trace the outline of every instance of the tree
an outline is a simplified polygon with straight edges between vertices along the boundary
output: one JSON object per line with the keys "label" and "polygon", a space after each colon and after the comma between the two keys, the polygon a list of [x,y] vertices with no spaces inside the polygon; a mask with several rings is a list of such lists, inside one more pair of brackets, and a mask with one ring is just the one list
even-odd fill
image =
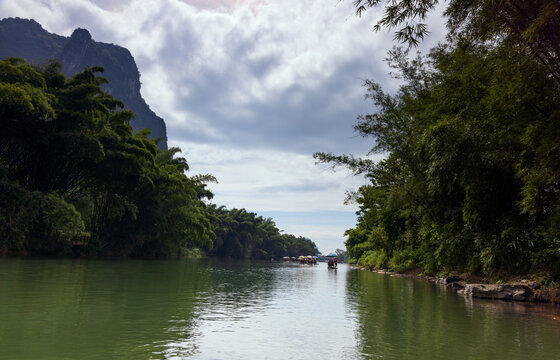
{"label": "tree", "polygon": [[189,169],[186,159],[176,156],[180,149],[158,150],[156,141],[148,139],[149,131],[144,130],[134,133],[129,123],[134,115],[122,109],[122,103],[103,91],[100,86],[107,81],[98,75],[104,69],[97,67],[87,68],[69,79],[60,73],[60,64],[51,61],[43,67],[32,67],[19,58],[0,61],[0,120],[5,130],[0,135],[0,197],[3,201],[0,207],[0,250],[4,253],[14,252],[21,253],[56,254],[69,252],[77,237],[87,237],[89,254],[151,256],[178,255],[191,248],[211,249],[214,236],[204,209],[203,199],[213,196],[206,188],[206,183],[215,179],[210,176],[196,176],[191,179],[184,173]]}
{"label": "tree", "polygon": [[[560,85],[560,49],[557,45],[560,41],[560,5],[557,1],[549,0],[526,1],[516,0],[495,1],[475,0],[450,0],[444,14],[448,19],[448,27],[452,36],[469,38],[484,41],[506,43],[529,54],[539,61],[548,71],[549,76],[554,78],[557,86]],[[374,8],[385,4],[384,15],[373,27],[376,32],[383,28],[392,29],[401,26],[395,33],[394,39],[415,47],[429,32],[428,26],[424,22],[429,12],[440,2],[436,0],[404,1],[390,0],[385,1],[377,0],[353,0],[357,15],[362,16],[368,8]]]}
{"label": "tree", "polygon": [[263,217],[243,209],[235,209],[227,210],[224,206],[218,207],[213,204],[206,208],[216,237],[212,251],[213,255],[236,258],[245,258],[262,259],[279,258],[284,256],[317,255],[319,252],[314,242],[307,238],[281,233],[272,219]]}
{"label": "tree", "polygon": [[365,266],[398,268],[420,266],[431,272],[459,268],[491,275],[501,272],[521,272],[541,266],[557,273],[559,251],[557,225],[558,193],[555,189],[559,181],[555,152],[560,133],[548,126],[555,123],[560,105],[554,81],[542,66],[535,66],[536,61],[528,54],[507,46],[496,46],[474,42],[470,39],[460,39],[437,47],[426,57],[409,60],[400,49],[390,52],[390,65],[397,69],[405,83],[395,95],[386,94],[376,82],[366,81],[367,96],[377,107],[378,113],[358,117],[356,129],[361,135],[375,138],[374,152],[386,154],[386,159],[376,163],[346,155],[340,156],[321,153],[314,155],[318,161],[347,166],[356,173],[365,173],[372,184],[360,188],[352,197],[360,207],[357,227],[347,231],[348,238],[346,244],[350,256]]}

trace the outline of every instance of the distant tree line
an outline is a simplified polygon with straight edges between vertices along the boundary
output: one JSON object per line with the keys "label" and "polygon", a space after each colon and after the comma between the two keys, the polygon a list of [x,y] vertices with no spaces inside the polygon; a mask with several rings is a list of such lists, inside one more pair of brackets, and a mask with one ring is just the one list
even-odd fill
{"label": "distant tree line", "polygon": [[[560,280],[560,96],[559,67],[560,13],[558,3],[551,1],[465,1],[450,1],[447,11],[450,33],[446,42],[436,47],[426,56],[409,57],[407,51],[397,48],[389,52],[388,61],[402,85],[396,93],[388,94],[373,80],[365,80],[366,96],[377,107],[377,112],[359,117],[355,128],[363,137],[371,137],[376,141],[370,153],[384,154],[383,160],[377,162],[348,155],[314,154],[318,161],[347,167],[357,174],[364,174],[370,181],[347,198],[359,205],[359,218],[356,227],[346,232],[348,257],[365,266],[398,269],[421,267],[431,273],[454,270],[490,275],[538,273],[550,281]],[[425,28],[417,23],[437,1],[408,2],[388,2],[380,27],[404,26],[397,32],[396,38],[414,45],[425,33]],[[380,1],[354,1],[359,11],[379,5]]]}
{"label": "distant tree line", "polygon": [[215,205],[211,205],[206,208],[216,236],[211,253],[216,255],[237,258],[249,258],[264,259],[279,258],[285,256],[318,255],[319,251],[314,242],[307,238],[281,233],[272,219],[259,216],[255,213],[248,212],[244,209],[233,209],[229,210]]}
{"label": "distant tree line", "polygon": [[[69,78],[64,77],[59,62],[52,61],[41,67],[32,67],[22,59],[11,58],[0,61],[0,248],[0,254],[14,254],[120,256],[174,256],[184,254],[195,248],[217,255],[248,258],[260,258],[283,253],[292,235],[281,235],[270,219],[266,220],[244,210],[231,210],[231,217],[220,215],[229,211],[206,206],[203,200],[213,195],[206,187],[208,182],[215,180],[211,175],[186,176],[188,165],[186,159],[176,156],[180,149],[158,150],[157,141],[148,139],[149,130],[134,133],[130,124],[134,114],[122,109],[124,105],[99,87],[107,80],[97,75],[104,69],[93,66]],[[298,246],[314,245],[309,239],[294,238]],[[236,212],[253,215],[243,217]]]}

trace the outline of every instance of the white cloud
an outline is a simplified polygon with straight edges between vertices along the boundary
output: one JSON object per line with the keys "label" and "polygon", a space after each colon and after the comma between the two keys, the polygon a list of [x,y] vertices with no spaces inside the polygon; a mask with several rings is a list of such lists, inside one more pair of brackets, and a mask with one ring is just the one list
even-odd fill
{"label": "white cloud", "polygon": [[346,190],[352,190],[363,184],[365,180],[352,176],[345,171],[333,172],[324,165],[315,165],[311,155],[304,155],[288,152],[272,151],[264,149],[238,150],[221,148],[210,145],[201,145],[197,143],[180,142],[176,144],[182,149],[189,164],[191,173],[210,173],[218,178],[219,184],[210,184],[210,188],[216,195],[215,202],[230,207],[246,208],[251,211],[308,211],[336,210],[341,211],[353,210],[343,205]]}

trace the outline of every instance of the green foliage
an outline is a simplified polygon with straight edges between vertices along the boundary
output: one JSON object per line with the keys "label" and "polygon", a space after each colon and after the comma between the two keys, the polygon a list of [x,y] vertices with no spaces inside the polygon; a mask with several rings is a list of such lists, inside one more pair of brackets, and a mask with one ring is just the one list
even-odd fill
{"label": "green foliage", "polygon": [[376,32],[385,27],[390,29],[402,25],[404,26],[395,32],[394,39],[403,42],[407,42],[412,46],[417,46],[419,41],[423,39],[428,32],[426,24],[420,21],[424,21],[429,11],[433,9],[438,2],[437,0],[403,1],[397,1],[393,0],[384,2],[380,0],[354,0],[357,15],[361,16],[365,12],[368,7],[371,8],[378,6],[382,3],[386,3],[384,15],[373,27]]}
{"label": "green foliage", "polygon": [[84,223],[79,213],[74,206],[55,194],[46,194],[36,191],[31,192],[24,189],[16,183],[9,180],[6,176],[2,176],[0,182],[0,200],[2,204],[0,211],[0,254],[24,254],[31,253],[52,254],[56,255],[69,253],[74,237],[84,233]]}
{"label": "green foliage", "polygon": [[364,253],[358,261],[359,265],[373,269],[383,269],[387,268],[388,263],[389,259],[385,250],[381,249],[382,250],[369,250]]}
{"label": "green foliage", "polygon": [[57,232],[64,236],[74,236],[84,232],[84,224],[81,218],[81,215],[72,204],[68,204],[65,200],[55,195],[50,194],[45,196],[42,205],[42,211],[41,211],[45,224],[50,232]]}
{"label": "green foliage", "polygon": [[211,249],[214,236],[201,199],[212,195],[204,186],[212,178],[208,176],[191,179],[183,173],[189,169],[186,160],[175,156],[180,149],[159,150],[155,141],[148,139],[149,131],[143,130],[134,134],[129,124],[134,115],[130,112],[122,110],[123,105],[101,89],[106,80],[96,75],[104,69],[97,67],[88,68],[70,78],[65,78],[58,63],[49,61],[44,68],[33,68],[19,58],[0,61],[0,119],[4,131],[0,135],[0,180],[2,205],[0,209],[0,249],[2,253],[61,254],[70,253],[77,237],[89,239],[87,250],[90,254],[109,255],[162,256],[177,255],[192,248]]}
{"label": "green foliage", "polygon": [[211,205],[206,208],[216,237],[211,254],[221,256],[242,259],[262,259],[279,258],[285,256],[318,255],[319,252],[314,242],[309,239],[288,234],[283,234],[276,226],[272,219],[259,216],[255,213],[249,212],[244,209],[233,209],[229,210],[222,206]]}
{"label": "green foliage", "polygon": [[36,193],[39,199],[40,205],[39,211],[40,215],[35,221],[26,242],[26,251],[33,253],[56,255],[70,254],[73,241],[76,236],[84,233],[84,224],[82,220],[81,215],[72,204],[67,203],[64,199],[52,194],[40,195]]}
{"label": "green foliage", "polygon": [[25,253],[26,249],[25,244],[34,223],[40,216],[40,203],[37,199],[38,194],[27,191],[16,183],[8,179],[8,173],[4,168],[0,167],[0,202],[2,205],[0,208],[0,254],[17,253]]}
{"label": "green foliage", "polygon": [[409,249],[399,250],[394,252],[392,257],[389,261],[387,267],[391,270],[400,272],[405,271],[412,269],[416,267],[416,253]]}
{"label": "green foliage", "polygon": [[385,159],[377,163],[347,155],[315,154],[319,161],[346,166],[357,174],[364,173],[371,183],[358,189],[350,198],[359,205],[357,228],[347,231],[346,251],[360,264],[376,268],[405,269],[420,265],[429,273],[460,269],[495,276],[505,273],[526,273],[536,269],[545,269],[557,277],[560,258],[559,237],[560,165],[558,152],[560,103],[556,83],[548,68],[522,49],[510,46],[508,42],[493,44],[471,38],[457,37],[433,49],[428,56],[410,59],[405,51],[394,49],[389,54],[389,63],[404,83],[396,94],[389,95],[374,81],[366,81],[367,96],[377,108],[376,113],[359,117],[355,128],[362,136],[376,139],[371,152],[385,154]]}

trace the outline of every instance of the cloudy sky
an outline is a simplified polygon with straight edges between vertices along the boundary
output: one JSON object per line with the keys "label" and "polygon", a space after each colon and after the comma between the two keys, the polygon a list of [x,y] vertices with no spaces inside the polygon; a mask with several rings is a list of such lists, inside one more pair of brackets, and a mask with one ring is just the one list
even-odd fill
{"label": "cloudy sky", "polygon": [[[312,154],[318,151],[364,155],[372,145],[371,139],[361,139],[351,130],[357,115],[375,111],[372,105],[364,100],[363,79],[372,78],[383,84],[389,92],[399,86],[388,77],[388,68],[382,60],[393,44],[390,32],[372,33],[371,28],[377,14],[371,11],[361,19],[355,16],[351,0],[4,0],[0,0],[0,17],[33,18],[50,32],[69,36],[76,27],[86,28],[96,41],[116,44],[128,48],[134,57],[141,73],[142,95],[150,106],[167,124],[169,145],[181,147],[193,173],[210,173],[218,178],[219,184],[212,184],[216,204],[247,209],[273,219],[284,232],[310,237],[324,253],[344,247],[344,231],[355,224],[355,206],[343,205],[345,191],[355,189],[365,182],[342,170],[333,173],[326,165],[315,165]],[[429,20],[432,35],[421,47],[425,49],[441,38],[443,20],[435,14]]]}

